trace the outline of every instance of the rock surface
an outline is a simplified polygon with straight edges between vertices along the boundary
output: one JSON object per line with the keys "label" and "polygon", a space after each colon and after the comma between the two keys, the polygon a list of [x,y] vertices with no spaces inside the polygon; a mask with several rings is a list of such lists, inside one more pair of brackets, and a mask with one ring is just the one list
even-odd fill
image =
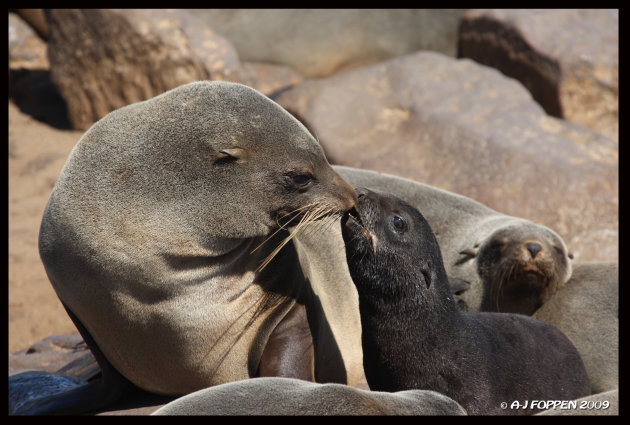
{"label": "rock surface", "polygon": [[439,51],[454,56],[456,52],[457,26],[463,9],[283,9],[276,10],[244,9],[222,9],[218,10],[192,9],[193,13],[231,41],[244,61],[256,61],[287,65],[308,78],[317,78],[402,55],[422,49]]}
{"label": "rock surface", "polygon": [[47,55],[47,45],[27,22],[26,22],[18,15],[14,13],[9,13],[8,19],[9,63],[9,69],[28,69],[32,70],[37,69],[48,69],[50,65]]}
{"label": "rock surface", "polygon": [[459,31],[458,52],[461,57],[471,58],[480,63],[493,67],[522,82],[548,113],[588,127],[603,134],[613,140],[618,141],[618,106],[619,100],[618,49],[619,15],[618,10],[604,9],[486,9],[467,11],[462,18]]}
{"label": "rock surface", "polygon": [[178,10],[51,9],[46,12],[49,29],[49,56],[51,64],[52,80],[67,103],[69,119],[74,128],[85,130],[109,112],[125,105],[150,98],[170,89],[189,82],[205,79],[220,80],[234,78],[240,64],[232,45],[193,16]]}
{"label": "rock surface", "polygon": [[470,197],[500,212],[528,219],[548,226],[562,235],[577,261],[615,260],[618,255],[618,148],[616,143],[588,129],[548,116],[519,82],[468,59],[456,59],[432,52],[419,52],[325,78],[306,81],[278,96],[277,101],[305,123],[322,145],[329,160],[334,163],[394,174]]}

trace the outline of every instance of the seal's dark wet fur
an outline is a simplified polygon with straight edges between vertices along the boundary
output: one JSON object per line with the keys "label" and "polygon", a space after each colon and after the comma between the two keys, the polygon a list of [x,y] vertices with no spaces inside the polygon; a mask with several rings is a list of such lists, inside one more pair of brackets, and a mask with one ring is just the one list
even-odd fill
{"label": "seal's dark wet fur", "polygon": [[[533,414],[533,410],[508,408],[513,401],[540,400],[571,400],[590,394],[589,382],[581,358],[568,338],[554,327],[525,315],[500,313],[469,313],[460,311],[452,297],[438,244],[430,227],[419,211],[403,201],[391,195],[358,189],[360,219],[347,215],[342,220],[342,230],[350,273],[358,291],[361,316],[365,374],[370,388],[377,391],[397,391],[416,388],[435,390],[455,399],[471,414]],[[509,403],[507,409],[502,409],[501,402]]]}

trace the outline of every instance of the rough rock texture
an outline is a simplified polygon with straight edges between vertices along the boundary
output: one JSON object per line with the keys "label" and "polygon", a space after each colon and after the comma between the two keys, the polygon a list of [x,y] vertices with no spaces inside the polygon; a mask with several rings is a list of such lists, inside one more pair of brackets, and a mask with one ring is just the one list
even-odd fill
{"label": "rough rock texture", "polygon": [[288,65],[305,77],[312,78],[327,76],[334,73],[373,63],[422,49],[439,51],[454,56],[456,51],[457,27],[463,9],[284,9],[276,10],[240,9],[199,10],[190,10],[232,42],[243,61],[257,61]]}
{"label": "rough rock texture", "polygon": [[280,95],[276,100],[306,124],[325,149],[328,159],[334,163],[384,172],[405,177],[470,197],[502,213],[525,218],[551,227],[564,238],[577,261],[614,260],[618,258],[618,148],[615,142],[585,128],[548,116],[519,82],[468,59],[455,59],[433,52],[420,52],[322,79],[306,81]]}
{"label": "rough rock texture", "polygon": [[286,89],[304,80],[302,76],[288,66],[272,64],[261,62],[242,62],[239,75],[239,82],[254,88],[264,94],[269,96],[280,90]]}
{"label": "rough rock texture", "polygon": [[500,70],[505,74],[522,82],[548,113],[591,128],[618,142],[618,93],[619,89],[618,54],[619,10],[601,9],[542,9],[536,10],[508,9],[468,10],[461,19],[458,47],[460,57],[467,57]]}
{"label": "rough rock texture", "polygon": [[9,415],[27,415],[29,412],[28,403],[37,399],[72,389],[79,386],[85,385],[87,382],[78,378],[52,374],[40,371],[26,371],[9,376],[8,389],[9,394],[8,401],[8,411]]}
{"label": "rough rock texture", "polygon": [[18,15],[14,13],[8,13],[9,69],[27,69],[31,70],[38,69],[48,69],[50,65],[47,56],[47,48],[46,44],[27,22],[26,22]]}
{"label": "rough rock texture", "polygon": [[42,39],[47,40],[48,36],[48,26],[43,9],[15,9],[15,12],[31,26],[38,34]]}
{"label": "rough rock texture", "polygon": [[74,334],[49,336],[34,344],[28,349],[9,354],[9,371],[36,370],[66,375],[87,380],[92,378],[99,373],[100,369],[79,333]]}
{"label": "rough rock texture", "polygon": [[51,66],[52,79],[67,103],[70,121],[75,129],[87,129],[94,122],[113,110],[131,103],[147,99],[182,84],[202,79],[228,79],[237,77],[236,72],[240,66],[238,56],[231,44],[194,17],[181,10],[150,10],[55,9],[45,11],[49,27],[49,55]]}

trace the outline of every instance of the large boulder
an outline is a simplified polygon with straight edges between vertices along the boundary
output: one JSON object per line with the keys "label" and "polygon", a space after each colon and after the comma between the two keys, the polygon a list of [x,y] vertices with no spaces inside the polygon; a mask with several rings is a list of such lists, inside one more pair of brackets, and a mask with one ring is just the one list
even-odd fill
{"label": "large boulder", "polygon": [[306,124],[323,146],[330,162],[394,174],[467,196],[503,213],[528,219],[551,227],[562,236],[578,261],[618,259],[618,144],[588,129],[548,116],[520,83],[469,59],[456,59],[432,52],[419,52],[322,79],[303,82],[277,96],[277,101]]}
{"label": "large boulder", "polygon": [[52,79],[67,103],[69,118],[75,129],[87,129],[96,121],[111,111],[128,104],[147,99],[183,84],[198,80],[209,79],[220,80],[236,78],[240,64],[238,56],[231,44],[193,16],[182,10],[51,9],[46,11],[49,33],[48,51],[51,64]]}
{"label": "large boulder", "polygon": [[454,56],[456,52],[457,28],[463,9],[277,9],[219,9],[205,10],[196,9],[192,11],[234,44],[242,60],[274,63],[290,66],[304,76],[310,78],[323,77],[338,72],[377,62],[422,49],[437,51]]}
{"label": "large boulder", "polygon": [[460,57],[467,57],[500,70],[506,75],[520,80],[548,113],[591,128],[614,140],[618,141],[618,94],[619,90],[618,59],[619,10],[601,9],[485,9],[466,11],[461,20],[458,45]]}
{"label": "large boulder", "polygon": [[48,69],[50,66],[47,55],[47,47],[45,42],[34,30],[20,15],[13,13],[8,14],[9,70],[24,69]]}

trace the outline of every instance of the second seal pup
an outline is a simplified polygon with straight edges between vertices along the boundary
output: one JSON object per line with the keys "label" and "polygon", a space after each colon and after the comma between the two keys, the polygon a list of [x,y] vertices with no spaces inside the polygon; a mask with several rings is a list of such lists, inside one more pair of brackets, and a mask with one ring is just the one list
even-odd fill
{"label": "second seal pup", "polygon": [[533,414],[536,410],[504,408],[501,403],[528,400],[572,400],[590,394],[589,380],[578,352],[565,335],[552,326],[524,315],[503,313],[467,313],[459,310],[452,296],[438,244],[430,227],[418,210],[396,197],[358,188],[360,220],[346,214],[342,220],[342,232],[345,243],[349,270],[358,292],[362,327],[362,339],[365,373],[370,389],[380,391],[397,391],[417,388],[437,391],[452,398],[463,406],[469,414]]}
{"label": "second seal pup", "polygon": [[[52,286],[103,368],[103,382],[74,398],[76,406],[53,401],[38,412],[80,408],[79,404],[104,402],[122,377],[147,391],[169,395],[184,394],[213,385],[258,376],[288,376],[319,381],[350,382],[359,374],[348,355],[339,351],[325,315],[326,308],[344,309],[343,300],[333,306],[321,305],[301,272],[294,247],[290,242],[278,254],[276,249],[287,234],[283,227],[345,212],[356,204],[355,190],[330,167],[320,146],[303,125],[273,101],[253,89],[236,83],[202,81],[185,85],[148,100],[115,110],[89,128],[75,147],[56,182],[43,216],[39,240],[40,254]],[[275,254],[275,258],[261,270],[261,264]]]}

